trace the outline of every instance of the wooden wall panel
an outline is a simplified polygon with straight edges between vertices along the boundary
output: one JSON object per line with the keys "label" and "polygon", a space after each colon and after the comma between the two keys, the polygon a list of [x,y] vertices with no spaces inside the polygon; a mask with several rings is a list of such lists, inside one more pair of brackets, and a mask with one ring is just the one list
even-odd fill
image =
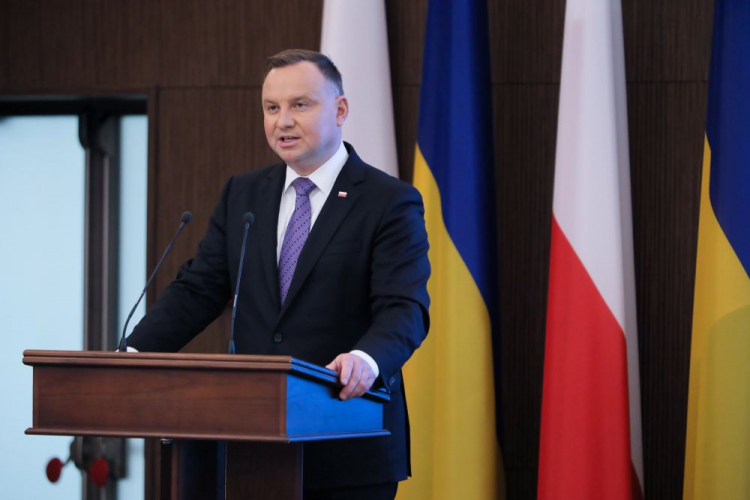
{"label": "wooden wall panel", "polygon": [[506,82],[515,83],[524,82],[529,84],[559,82],[560,76],[565,1],[556,0],[516,0],[512,1],[492,0],[489,3],[489,14],[493,83]]}
{"label": "wooden wall panel", "polygon": [[89,67],[97,86],[141,88],[148,89],[158,82],[160,62],[160,46],[158,42],[160,30],[160,0],[127,0],[114,2],[91,2],[90,7],[84,10],[85,25],[83,29],[86,43],[91,49],[84,52],[87,67]]}
{"label": "wooden wall panel", "polygon": [[555,142],[559,85],[553,83],[540,85],[514,84],[494,85],[494,94],[498,213],[499,217],[500,309],[501,394],[504,444],[503,451],[509,498],[534,498],[536,489],[545,331],[549,251]]}
{"label": "wooden wall panel", "polygon": [[161,31],[162,67],[161,84],[168,86],[218,86],[257,85],[261,83],[265,58],[283,49],[293,47],[319,50],[322,13],[322,3],[302,0],[288,0],[282,3],[277,0],[248,1],[226,0],[207,2],[199,0],[162,0],[162,27]]}
{"label": "wooden wall panel", "polygon": [[105,93],[114,90],[129,90],[145,92],[157,82],[159,61],[159,46],[155,39],[158,34],[158,2],[147,0],[130,0],[126,2],[99,2],[87,3],[80,0],[65,2],[46,0],[31,2],[10,0],[0,8],[1,29],[0,40],[0,88],[16,93],[56,93],[71,94],[83,91]]}
{"label": "wooden wall panel", "polygon": [[394,112],[400,178],[410,183],[413,177],[421,78],[427,5],[426,0],[418,0],[407,2],[396,0],[386,0],[386,5]]}
{"label": "wooden wall panel", "polygon": [[708,67],[707,63],[710,53],[712,28],[713,0],[623,0],[622,6],[624,30],[626,64],[628,81],[650,82],[697,81],[705,81],[708,77]]}
{"label": "wooden wall panel", "polygon": [[21,89],[27,91],[54,90],[79,86],[92,85],[94,80],[90,67],[86,65],[85,58],[87,44],[82,28],[85,18],[82,0],[72,0],[68,2],[47,2],[43,5],[22,0],[6,0],[0,8],[0,17],[5,18],[6,61],[0,71],[5,73],[5,88]]}
{"label": "wooden wall panel", "polygon": [[9,52],[12,50],[19,50],[19,48],[11,46],[9,22],[9,17],[10,11],[0,9],[0,89],[7,89],[9,85],[8,81],[10,68],[9,57]]}
{"label": "wooden wall panel", "polygon": [[[248,87],[227,89],[164,89],[159,96],[159,128],[158,132],[159,158],[158,172],[153,186],[154,198],[158,200],[158,209],[152,221],[155,225],[156,242],[152,247],[156,252],[151,256],[155,263],[179,223],[181,213],[189,209],[194,216],[154,284],[154,298],[170,283],[182,263],[192,257],[208,226],[209,220],[222,188],[230,176],[250,170],[254,170],[279,161],[266,142],[262,124],[262,113],[260,105],[260,88]],[[186,352],[223,352],[227,344],[229,324],[226,314],[190,344]]]}
{"label": "wooden wall panel", "polygon": [[420,89],[418,85],[400,85],[393,87],[394,114],[397,142],[397,150],[400,178],[410,183],[413,178],[419,105]]}
{"label": "wooden wall panel", "polygon": [[637,297],[641,366],[642,413],[646,482],[649,494],[652,498],[670,498],[679,496],[682,490],[694,277],[697,239],[697,228],[707,83],[638,83],[628,87],[629,102]]}
{"label": "wooden wall panel", "polygon": [[653,498],[676,498],[682,495],[695,255],[701,167],[712,23],[713,2],[706,0],[659,2],[632,0],[623,2],[631,161],[641,377],[644,463],[647,496]]}
{"label": "wooden wall panel", "polygon": [[[388,35],[391,69],[391,77],[394,87],[400,87],[406,85],[417,85],[421,84],[421,78],[427,4],[427,0],[413,0],[405,2],[401,0],[385,0],[388,29]],[[397,140],[401,138],[397,134]]]}
{"label": "wooden wall panel", "polygon": [[2,65],[1,88],[16,91],[34,92],[63,89],[67,92],[105,87],[134,90],[155,85],[168,86],[233,86],[260,85],[265,58],[285,48],[294,47],[317,49],[320,43],[320,20],[322,16],[322,3],[299,0],[288,0],[284,6],[284,16],[279,16],[279,3],[273,0],[253,1],[224,0],[208,3],[192,0],[129,0],[125,2],[98,2],[42,0],[30,3],[17,0],[10,0],[0,8],[5,28],[0,36],[6,42],[0,51]]}
{"label": "wooden wall panel", "polygon": [[157,239],[154,246],[158,249],[165,248],[178,224],[183,211],[190,210],[195,216],[156,282],[154,287],[160,291],[172,280],[180,264],[192,256],[205,230],[222,188],[231,175],[259,168],[278,160],[267,145],[263,131],[259,88],[239,89],[168,89],[161,91],[159,98],[159,160],[158,175],[154,188],[159,204],[155,219]]}

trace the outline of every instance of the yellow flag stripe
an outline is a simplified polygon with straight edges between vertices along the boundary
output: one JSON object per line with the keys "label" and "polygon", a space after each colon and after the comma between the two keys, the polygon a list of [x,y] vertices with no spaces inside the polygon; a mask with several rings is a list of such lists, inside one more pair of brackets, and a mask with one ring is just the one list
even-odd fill
{"label": "yellow flag stripe", "polygon": [[710,202],[709,189],[711,162],[711,151],[707,140],[704,151],[694,309],[689,391],[684,494],[686,500],[750,498],[750,424],[750,323],[750,282],[738,257],[732,248],[718,222]]}
{"label": "yellow flag stripe", "polygon": [[495,410],[490,316],[482,295],[446,229],[442,215],[440,193],[436,182],[418,146],[415,161],[414,184],[423,195],[425,206],[425,219],[430,245],[429,257],[432,267],[432,276],[428,284],[431,301],[431,329],[426,341],[405,367],[405,381],[411,423],[412,463],[413,478],[400,485],[398,500],[415,500],[496,499],[499,485],[499,455],[495,431]]}

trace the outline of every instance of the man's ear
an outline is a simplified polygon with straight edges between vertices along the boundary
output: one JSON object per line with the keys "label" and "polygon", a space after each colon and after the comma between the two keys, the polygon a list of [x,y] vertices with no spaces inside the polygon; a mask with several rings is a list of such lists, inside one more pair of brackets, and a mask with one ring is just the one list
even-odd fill
{"label": "man's ear", "polygon": [[337,105],[337,124],[340,128],[344,123],[348,115],[348,99],[344,95],[336,97]]}

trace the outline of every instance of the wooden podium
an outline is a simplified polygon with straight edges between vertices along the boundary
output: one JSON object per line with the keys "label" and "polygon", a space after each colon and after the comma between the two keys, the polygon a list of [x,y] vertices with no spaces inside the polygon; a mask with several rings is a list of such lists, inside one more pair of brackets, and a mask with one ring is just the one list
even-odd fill
{"label": "wooden podium", "polygon": [[305,441],[382,436],[390,434],[383,429],[382,404],[390,399],[384,392],[371,391],[361,398],[343,402],[338,399],[339,386],[334,372],[287,356],[220,355],[59,351],[24,351],[23,363],[33,367],[33,427],[26,430],[26,434],[45,435],[146,437],[174,440],[168,471],[168,488],[162,488],[164,499],[200,499],[222,497],[229,499],[302,499],[302,448]]}

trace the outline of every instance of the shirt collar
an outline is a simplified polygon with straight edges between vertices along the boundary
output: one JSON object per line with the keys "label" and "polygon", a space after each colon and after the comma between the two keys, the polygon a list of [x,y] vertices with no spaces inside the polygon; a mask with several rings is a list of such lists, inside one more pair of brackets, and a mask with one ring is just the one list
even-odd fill
{"label": "shirt collar", "polygon": [[[344,165],[348,159],[349,155],[342,141],[338,150],[331,158],[313,172],[313,173],[306,177],[313,181],[315,185],[327,198],[331,191],[336,180]],[[286,178],[283,192],[286,192],[289,187],[294,180],[301,176],[295,172],[292,168],[287,165],[286,170]]]}

